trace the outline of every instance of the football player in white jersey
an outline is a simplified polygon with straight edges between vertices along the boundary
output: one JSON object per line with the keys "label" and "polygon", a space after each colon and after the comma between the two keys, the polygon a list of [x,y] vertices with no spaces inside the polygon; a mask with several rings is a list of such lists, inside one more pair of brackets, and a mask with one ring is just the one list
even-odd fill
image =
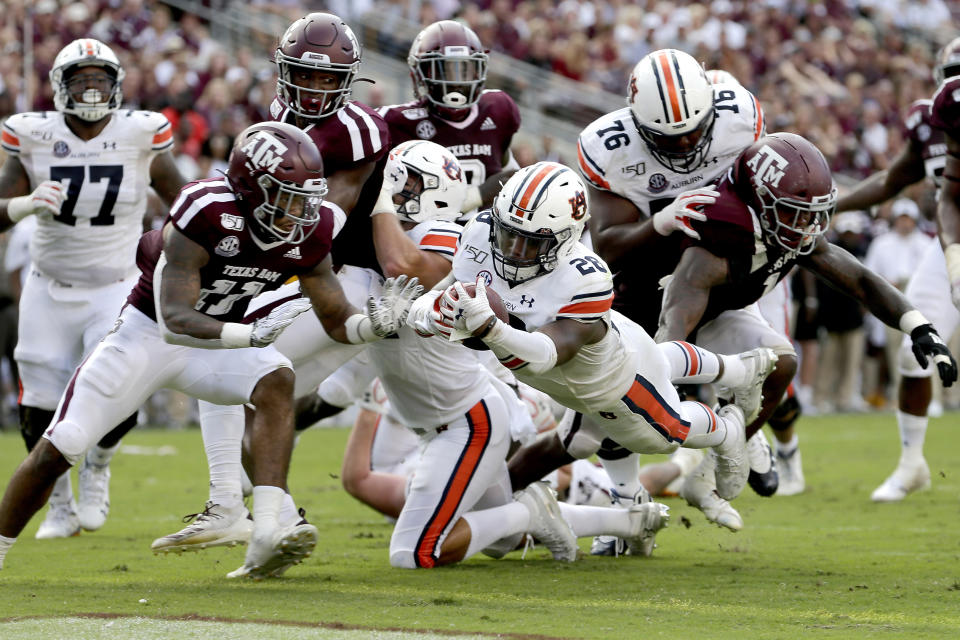
{"label": "football player in white jersey", "polygon": [[[682,341],[657,345],[642,328],[611,309],[614,293],[608,265],[579,242],[588,214],[586,189],[577,174],[561,164],[542,162],[520,170],[504,185],[490,212],[481,214],[466,227],[459,244],[452,275],[457,281],[444,292],[433,291],[415,303],[408,321],[423,332],[479,337],[518,378],[578,413],[567,418],[550,445],[569,461],[596,453],[604,440],[611,439],[633,452],[666,453],[680,446],[716,449],[718,462],[716,476],[721,497],[734,498],[746,483],[748,468],[745,460],[744,415],[756,413],[760,399],[759,385],[772,368],[776,358],[768,348],[733,356],[718,356]],[[681,402],[672,382],[717,382],[734,388],[736,403],[715,412],[699,402]],[[610,459],[603,462],[621,491],[631,499],[641,491],[635,463],[622,467]],[[511,325],[495,318],[485,298],[485,284],[499,292],[511,316]],[[522,452],[510,460],[529,469],[530,477],[539,478],[550,470]],[[476,297],[468,297],[461,283],[477,282]],[[433,309],[433,301],[440,298],[439,311]]]}
{"label": "football player in white jersey", "polygon": [[[169,206],[185,183],[172,158],[173,132],[165,116],[150,111],[120,110],[124,72],[111,49],[95,39],[80,39],[70,43],[58,53],[48,77],[54,89],[55,112],[28,112],[11,116],[2,127],[2,146],[9,156],[0,171],[0,230],[30,215],[37,215],[38,227],[31,244],[32,265],[20,301],[19,341],[15,351],[21,383],[20,409],[21,431],[28,449],[32,449],[51,421],[61,394],[81,358],[110,330],[123,303],[139,274],[135,260],[150,185]],[[109,509],[109,462],[122,436],[137,423],[135,412],[89,451],[79,469],[79,505],[74,500],[68,473],[58,480],[50,499],[50,510],[36,534],[37,538],[65,537],[102,527]]]}

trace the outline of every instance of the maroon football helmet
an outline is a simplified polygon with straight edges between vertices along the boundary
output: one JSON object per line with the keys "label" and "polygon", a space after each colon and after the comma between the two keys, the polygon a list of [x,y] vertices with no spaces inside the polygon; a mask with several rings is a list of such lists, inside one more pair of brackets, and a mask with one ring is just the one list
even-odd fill
{"label": "maroon football helmet", "polygon": [[[283,105],[299,116],[310,119],[321,119],[339,110],[350,97],[353,83],[359,70],[361,58],[361,48],[351,28],[337,16],[329,13],[311,13],[292,23],[282,37],[275,54],[278,71],[277,95]],[[337,88],[331,89],[308,85],[304,74],[331,74],[340,79]]]}
{"label": "maroon football helmet", "polygon": [[759,212],[761,225],[768,239],[788,251],[804,255],[812,252],[818,237],[825,232],[836,207],[837,191],[829,165],[821,152],[805,138],[791,133],[776,133],[761,138],[743,152],[734,167],[734,182],[740,195]]}
{"label": "maroon football helmet", "polygon": [[320,220],[320,207],[327,190],[320,153],[316,145],[306,133],[294,125],[280,122],[265,122],[250,126],[237,137],[230,156],[226,176],[231,187],[257,224],[251,226],[264,240],[300,244],[316,229]]}
{"label": "maroon football helmet", "polygon": [[938,53],[933,72],[934,78],[938,86],[947,78],[960,75],[960,37],[957,37],[944,46]]}
{"label": "maroon football helmet", "polygon": [[407,61],[410,68],[416,97],[426,99],[430,105],[452,111],[468,108],[478,101],[486,79],[488,56],[477,35],[470,28],[455,21],[445,20],[431,24],[420,32],[413,41]]}

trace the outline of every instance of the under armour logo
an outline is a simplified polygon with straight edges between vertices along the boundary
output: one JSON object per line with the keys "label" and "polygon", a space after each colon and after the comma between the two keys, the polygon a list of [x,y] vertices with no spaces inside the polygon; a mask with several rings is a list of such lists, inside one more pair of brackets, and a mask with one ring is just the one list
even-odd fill
{"label": "under armour logo", "polygon": [[454,319],[455,320],[459,320],[463,318],[464,316],[464,311],[463,309],[459,309]]}
{"label": "under armour logo", "polygon": [[116,142],[114,141],[112,142],[103,142],[103,149],[106,150],[110,149],[115,150],[116,148]]}
{"label": "under armour logo", "polygon": [[528,301],[527,298],[525,294],[520,297],[521,298],[519,302],[520,305],[527,304],[528,308],[532,308],[533,302],[534,304],[535,299],[531,297]]}

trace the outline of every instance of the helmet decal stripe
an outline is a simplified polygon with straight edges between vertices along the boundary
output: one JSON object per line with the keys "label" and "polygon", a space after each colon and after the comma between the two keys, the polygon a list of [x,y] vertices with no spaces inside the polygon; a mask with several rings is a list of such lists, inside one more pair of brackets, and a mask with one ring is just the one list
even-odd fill
{"label": "helmet decal stripe", "polygon": [[517,194],[521,194],[525,192],[529,183],[539,174],[532,169],[537,165],[532,165],[521,183],[516,189],[511,200],[511,206],[517,206]]}
{"label": "helmet decal stripe", "polygon": [[545,178],[556,169],[556,165],[548,164],[540,169],[523,191],[519,201],[514,201],[515,206],[520,209],[525,210],[531,209],[531,200],[536,203],[538,187]]}
{"label": "helmet decal stripe", "polygon": [[676,75],[677,83],[679,87],[679,94],[683,109],[684,119],[691,117],[686,99],[686,90],[684,84],[683,77],[681,73],[678,60],[675,52],[671,51],[671,58],[673,63],[673,67]]}
{"label": "helmet decal stripe", "polygon": [[679,102],[678,91],[676,85],[674,76],[666,53],[662,53],[658,58],[657,62],[661,72],[657,78],[659,84],[662,73],[662,82],[666,85],[667,93],[669,96],[669,111],[665,108],[668,123],[682,120]]}

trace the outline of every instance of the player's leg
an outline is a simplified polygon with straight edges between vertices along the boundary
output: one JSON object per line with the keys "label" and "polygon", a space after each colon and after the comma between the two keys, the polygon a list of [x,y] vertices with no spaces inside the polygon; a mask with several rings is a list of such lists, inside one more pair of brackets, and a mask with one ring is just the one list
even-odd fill
{"label": "player's leg", "polygon": [[[910,493],[928,487],[930,483],[929,469],[922,452],[928,424],[928,411],[932,395],[932,364],[925,369],[920,367],[912,353],[909,337],[905,336],[900,349],[898,358],[901,377],[899,388],[897,417],[901,446],[901,455],[896,469],[870,496],[875,502],[897,502]],[[909,282],[906,291],[906,298],[928,318],[942,336],[951,336],[960,325],[960,313],[951,301],[950,290],[942,248],[939,243],[933,242]]]}

